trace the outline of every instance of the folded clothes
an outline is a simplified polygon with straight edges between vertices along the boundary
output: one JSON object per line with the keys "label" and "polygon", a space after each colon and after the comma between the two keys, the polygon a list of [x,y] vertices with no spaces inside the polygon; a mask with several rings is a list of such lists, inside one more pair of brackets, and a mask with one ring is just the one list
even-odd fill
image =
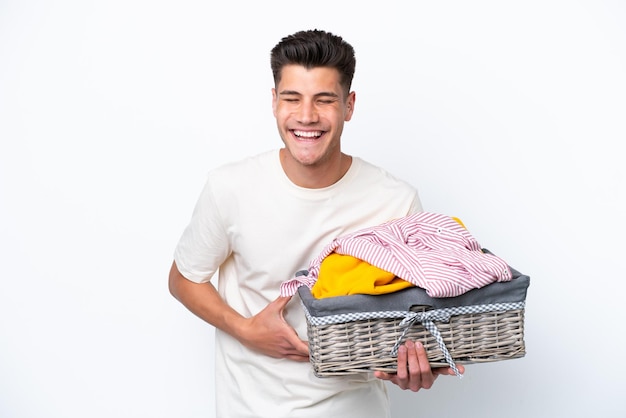
{"label": "folded clothes", "polygon": [[[369,273],[370,283],[359,283],[352,285],[342,283],[334,290],[335,285],[331,280],[320,287],[320,295],[326,293],[336,295],[349,289],[353,293],[358,288],[381,293],[394,288],[385,286],[405,286],[397,278],[424,289],[432,297],[454,297],[473,289],[482,287],[491,283],[511,280],[512,274],[508,264],[502,259],[492,254],[484,252],[478,242],[457,218],[435,213],[421,212],[335,238],[322,251],[310,264],[306,274],[297,276],[281,284],[281,296],[294,295],[299,286],[306,285],[311,289],[321,279],[326,280],[321,269],[327,258],[334,254],[347,255],[375,266],[379,271],[360,266]],[[334,271],[343,266],[343,261],[330,261],[329,270]],[[344,268],[343,273],[355,277]]]}

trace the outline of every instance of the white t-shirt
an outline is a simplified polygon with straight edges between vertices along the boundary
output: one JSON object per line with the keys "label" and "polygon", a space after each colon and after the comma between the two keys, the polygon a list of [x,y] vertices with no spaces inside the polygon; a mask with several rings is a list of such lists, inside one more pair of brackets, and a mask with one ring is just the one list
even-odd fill
{"label": "white t-shirt", "polygon": [[[395,178],[385,171],[355,157],[349,170],[337,183],[323,189],[307,189],[294,185],[283,172],[277,149],[242,160],[225,165],[211,171],[195,207],[192,218],[175,249],[174,259],[182,275],[195,282],[208,282],[218,270],[218,290],[226,302],[246,318],[254,315],[279,296],[280,284],[308,265],[334,237],[422,210],[417,191],[410,185]],[[292,418],[306,417],[379,418],[388,416],[389,406],[384,382],[367,373],[357,375],[319,378],[314,375],[310,364],[283,359],[276,359],[251,351],[227,334],[217,330],[215,366],[217,417]],[[305,318],[296,294],[286,307],[285,318],[303,340],[307,339]]]}

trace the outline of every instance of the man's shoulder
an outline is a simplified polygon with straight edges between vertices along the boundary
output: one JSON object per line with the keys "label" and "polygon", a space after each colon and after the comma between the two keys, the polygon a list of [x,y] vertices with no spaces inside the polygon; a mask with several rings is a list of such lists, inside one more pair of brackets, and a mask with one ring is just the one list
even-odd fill
{"label": "man's shoulder", "polygon": [[415,188],[405,180],[397,176],[393,173],[385,168],[362,158],[353,156],[353,161],[359,172],[359,176],[368,179],[368,181],[377,181],[383,184],[396,184],[411,189]]}
{"label": "man's shoulder", "polygon": [[[244,174],[246,172],[251,170],[264,170],[276,164],[278,160],[278,150],[269,150],[244,157],[239,159],[226,162],[211,169],[209,172],[211,176],[232,175],[240,173]],[[263,171],[260,171],[259,175],[263,174]]]}

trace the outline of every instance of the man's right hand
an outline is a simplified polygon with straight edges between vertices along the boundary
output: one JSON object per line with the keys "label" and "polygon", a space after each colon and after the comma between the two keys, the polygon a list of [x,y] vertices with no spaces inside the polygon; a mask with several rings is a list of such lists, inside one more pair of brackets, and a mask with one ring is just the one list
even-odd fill
{"label": "man's right hand", "polygon": [[269,304],[261,311],[253,317],[244,319],[243,326],[239,328],[236,337],[247,347],[253,350],[275,358],[285,358],[296,361],[303,362],[309,362],[309,351],[307,342],[300,339],[294,328],[289,325],[285,320],[283,314],[285,307],[291,298],[290,296],[284,297],[280,296]]}

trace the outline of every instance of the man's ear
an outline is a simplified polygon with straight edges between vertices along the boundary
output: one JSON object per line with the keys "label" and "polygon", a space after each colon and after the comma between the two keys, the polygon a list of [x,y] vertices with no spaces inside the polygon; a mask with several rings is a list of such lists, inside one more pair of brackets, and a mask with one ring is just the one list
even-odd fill
{"label": "man's ear", "polygon": [[345,116],[344,121],[350,121],[353,115],[356,98],[356,94],[354,91],[349,93],[347,98],[346,101],[346,112]]}
{"label": "man's ear", "polygon": [[278,98],[277,97],[278,92],[277,94],[275,87],[271,89],[272,93],[272,111],[274,116],[276,117],[276,110]]}

